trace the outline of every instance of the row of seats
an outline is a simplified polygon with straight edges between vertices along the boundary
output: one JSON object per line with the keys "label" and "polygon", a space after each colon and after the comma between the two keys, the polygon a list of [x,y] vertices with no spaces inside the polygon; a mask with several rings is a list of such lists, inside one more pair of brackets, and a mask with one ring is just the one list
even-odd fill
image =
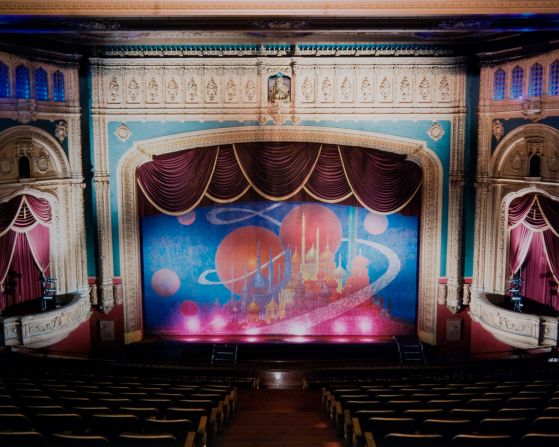
{"label": "row of seats", "polygon": [[236,412],[237,404],[237,388],[226,379],[181,375],[176,374],[152,376],[143,373],[118,376],[114,372],[100,373],[80,369],[48,371],[24,370],[4,367],[0,374],[0,447],[36,447],[51,446],[74,447],[104,447],[108,445],[148,447],[202,447],[220,434]]}
{"label": "row of seats", "polygon": [[383,381],[379,384],[359,381],[344,387],[333,385],[323,388],[323,407],[339,434],[355,447],[367,445],[386,446],[444,446],[483,445],[530,446],[559,445],[559,382],[555,378],[538,380],[525,379],[508,381],[478,380],[473,379],[459,382]]}

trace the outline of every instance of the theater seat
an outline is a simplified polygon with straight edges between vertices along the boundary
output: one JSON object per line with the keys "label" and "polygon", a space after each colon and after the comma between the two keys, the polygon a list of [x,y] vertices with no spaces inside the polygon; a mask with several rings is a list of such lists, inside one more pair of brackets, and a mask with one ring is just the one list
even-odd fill
{"label": "theater seat", "polygon": [[542,416],[535,419],[532,427],[532,431],[538,433],[559,433],[559,417]]}
{"label": "theater seat", "polygon": [[109,440],[105,437],[93,435],[76,435],[54,434],[51,438],[49,445],[56,447],[109,447]]}
{"label": "theater seat", "polygon": [[442,435],[436,434],[410,434],[390,433],[385,436],[381,446],[388,447],[444,447],[445,445]]}
{"label": "theater seat", "polygon": [[44,438],[40,433],[32,431],[22,431],[4,432],[0,431],[0,446],[5,447],[46,447],[46,442]]}
{"label": "theater seat", "polygon": [[522,437],[521,442],[521,447],[557,447],[559,444],[559,434],[557,433],[549,434],[551,433],[527,433]]}
{"label": "theater seat", "polygon": [[442,435],[446,442],[450,442],[455,435],[462,434],[468,434],[473,432],[474,425],[471,421],[466,419],[462,420],[456,419],[426,419],[420,427],[420,432],[424,434],[438,434]]}
{"label": "theater seat", "polygon": [[167,434],[128,434],[126,433],[119,436],[115,444],[118,447],[176,447],[177,442],[174,436]]}
{"label": "theater seat", "polygon": [[509,447],[513,446],[513,437],[506,435],[483,435],[461,434],[454,437],[451,444],[452,447]]}

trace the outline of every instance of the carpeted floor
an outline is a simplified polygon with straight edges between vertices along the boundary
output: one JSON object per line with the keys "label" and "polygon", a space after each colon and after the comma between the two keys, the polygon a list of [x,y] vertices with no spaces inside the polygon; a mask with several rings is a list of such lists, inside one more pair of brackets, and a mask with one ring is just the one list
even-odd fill
{"label": "carpeted floor", "polygon": [[342,447],[341,443],[336,437],[333,428],[328,425],[325,415],[321,412],[320,391],[316,390],[305,390],[299,389],[277,389],[239,390],[238,400],[239,404],[238,411],[235,417],[225,429],[224,435],[219,438],[216,447]]}

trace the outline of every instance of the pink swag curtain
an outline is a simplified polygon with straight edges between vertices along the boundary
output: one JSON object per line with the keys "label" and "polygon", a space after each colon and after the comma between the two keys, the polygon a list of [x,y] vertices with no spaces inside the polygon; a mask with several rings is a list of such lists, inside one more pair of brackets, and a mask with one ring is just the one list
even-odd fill
{"label": "pink swag curtain", "polygon": [[529,194],[512,201],[509,208],[510,246],[509,267],[511,274],[516,274],[522,266],[522,277],[524,281],[522,289],[523,295],[536,301],[559,309],[559,303],[557,299],[557,289],[559,281],[559,203],[541,195]]}
{"label": "pink swag curtain", "polygon": [[225,203],[237,200],[251,187],[263,197],[269,200],[285,200],[293,196],[303,189],[317,200],[331,203],[340,202],[353,194],[362,206],[379,213],[393,213],[407,205],[416,194],[422,183],[422,172],[419,165],[406,160],[404,156],[375,150],[308,143],[263,143],[259,142],[216,147],[193,149],[157,157],[137,169],[137,181],[147,200],[163,213],[177,215],[191,210],[206,196],[215,201]]}
{"label": "pink swag curtain", "polygon": [[[0,205],[0,311],[8,305],[15,304],[38,297],[40,293],[39,277],[41,272],[48,276],[50,253],[50,235],[51,209],[47,200],[27,195],[20,195],[5,203]],[[7,288],[7,282],[11,282]]]}

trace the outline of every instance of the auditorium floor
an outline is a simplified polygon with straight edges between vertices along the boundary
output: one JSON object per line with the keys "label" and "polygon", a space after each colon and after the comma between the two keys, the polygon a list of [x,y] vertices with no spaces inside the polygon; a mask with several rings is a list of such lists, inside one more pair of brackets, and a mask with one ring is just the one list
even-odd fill
{"label": "auditorium floor", "polygon": [[232,422],[225,428],[224,433],[218,440],[215,447],[307,447],[313,446],[320,447],[342,447],[341,443],[337,438],[332,427],[328,425],[325,415],[321,411],[320,390],[303,390],[300,386],[296,388],[272,389],[268,388],[255,390],[251,389],[239,389],[238,406],[238,412]]}

